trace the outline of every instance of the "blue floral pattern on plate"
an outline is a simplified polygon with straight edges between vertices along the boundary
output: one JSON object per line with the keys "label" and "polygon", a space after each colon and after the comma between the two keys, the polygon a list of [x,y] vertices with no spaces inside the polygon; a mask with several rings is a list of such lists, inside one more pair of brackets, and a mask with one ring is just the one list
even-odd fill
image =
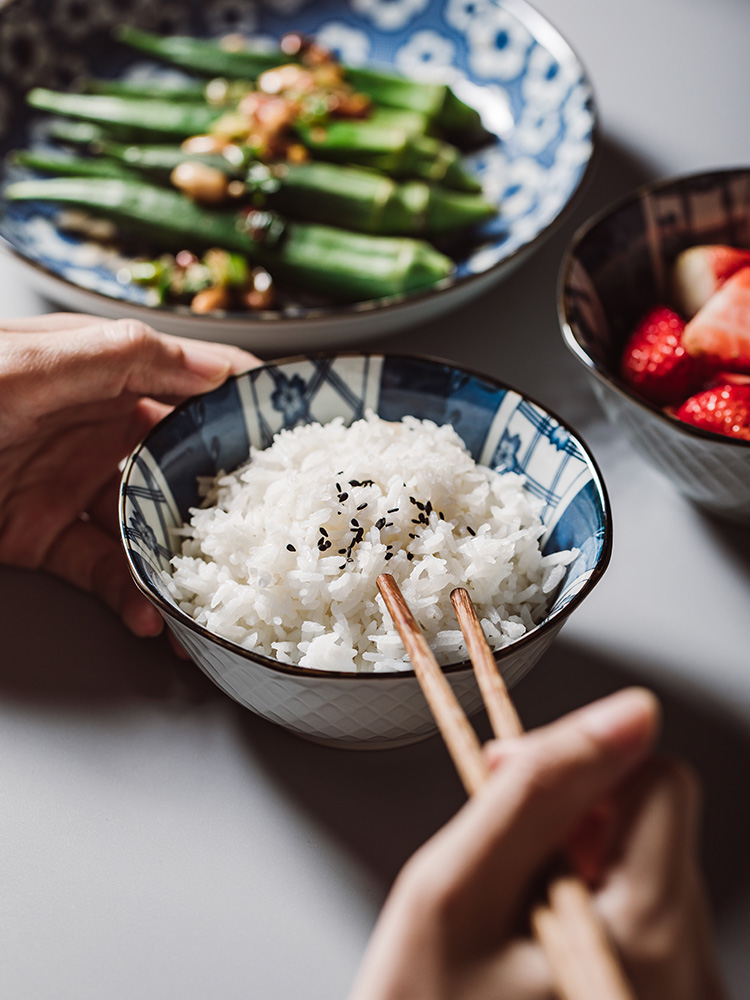
{"label": "blue floral pattern on plate", "polygon": [[[387,64],[415,78],[448,80],[463,99],[477,107],[494,140],[468,157],[469,168],[482,180],[487,196],[501,207],[500,215],[482,228],[476,241],[457,253],[455,274],[436,289],[447,307],[486,287],[472,278],[499,279],[557,220],[581,182],[592,155],[595,121],[591,87],[577,58],[556,31],[523,0],[282,0],[253,4],[239,0],[149,4],[137,0],[11,0],[0,12],[0,153],[34,139],[35,123],[23,104],[23,93],[34,84],[63,88],[85,74],[147,78],[170,71],[120,49],[109,38],[109,27],[124,20],[151,29],[214,36],[238,30],[270,44],[291,27],[315,35],[350,64]],[[117,280],[125,259],[115,250],[104,251],[84,237],[62,232],[54,225],[58,213],[50,206],[21,204],[6,206],[0,217],[0,236],[17,256],[76,288],[102,295],[124,307],[150,305],[145,289]],[[308,304],[286,306],[281,313],[285,322],[278,335],[280,351],[294,320],[320,314],[322,308]],[[377,321],[357,307],[323,309],[332,318],[357,312],[371,324]],[[197,319],[182,307],[160,307],[159,314],[176,313],[190,323]],[[420,299],[425,293],[378,302],[378,309]],[[242,317],[247,324],[273,321],[280,313]],[[5,166],[0,182],[18,176],[15,168]],[[53,293],[63,301],[71,296],[59,282]]]}

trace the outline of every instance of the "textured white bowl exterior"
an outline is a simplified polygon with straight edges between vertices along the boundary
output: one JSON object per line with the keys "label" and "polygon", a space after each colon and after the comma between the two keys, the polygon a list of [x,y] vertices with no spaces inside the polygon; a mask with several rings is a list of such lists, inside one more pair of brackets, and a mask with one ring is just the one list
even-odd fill
{"label": "textured white bowl exterior", "polygon": [[704,509],[724,519],[740,523],[750,523],[750,448],[732,441],[692,433],[659,414],[655,413],[602,380],[590,371],[594,392],[611,421],[618,427],[644,459],[670,480],[678,492]]}
{"label": "textured white bowl exterior", "polygon": [[[203,637],[169,618],[168,625],[196,663],[217,686],[236,701],[268,721],[278,724],[302,737],[321,743],[351,749],[372,749],[391,748],[416,742],[435,733],[437,728],[415,675],[411,671],[402,674],[321,676],[314,673],[304,675],[275,672]],[[544,652],[561,626],[557,624],[539,640],[512,651],[503,662],[501,671],[509,688],[525,675]],[[482,703],[472,670],[465,668],[446,675],[467,716],[481,710]]]}

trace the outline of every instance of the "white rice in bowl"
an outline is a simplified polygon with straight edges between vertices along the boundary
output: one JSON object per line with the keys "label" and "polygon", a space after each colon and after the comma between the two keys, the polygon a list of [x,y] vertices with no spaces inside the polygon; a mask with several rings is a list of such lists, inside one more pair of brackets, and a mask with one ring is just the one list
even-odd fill
{"label": "white rice in bowl", "polygon": [[166,586],[180,608],[208,630],[243,647],[293,665],[336,671],[391,671],[410,668],[404,648],[377,589],[377,575],[391,572],[442,665],[468,657],[449,597],[455,586],[467,587],[491,646],[496,650],[521,637],[544,618],[550,598],[576,551],[540,554],[541,505],[524,487],[523,478],[512,472],[499,473],[475,462],[452,427],[410,417],[391,423],[370,413],[347,428],[342,419],[281,431],[268,449],[252,449],[248,463],[201,485],[202,507],[191,510],[180,554],[174,557]]}

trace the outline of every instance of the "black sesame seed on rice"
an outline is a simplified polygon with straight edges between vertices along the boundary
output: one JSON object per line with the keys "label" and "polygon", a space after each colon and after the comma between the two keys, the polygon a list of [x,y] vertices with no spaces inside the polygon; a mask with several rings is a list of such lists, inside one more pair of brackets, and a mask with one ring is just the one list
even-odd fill
{"label": "black sesame seed on rice", "polygon": [[288,551],[292,552],[296,552],[296,548],[290,543],[288,543],[286,547]]}

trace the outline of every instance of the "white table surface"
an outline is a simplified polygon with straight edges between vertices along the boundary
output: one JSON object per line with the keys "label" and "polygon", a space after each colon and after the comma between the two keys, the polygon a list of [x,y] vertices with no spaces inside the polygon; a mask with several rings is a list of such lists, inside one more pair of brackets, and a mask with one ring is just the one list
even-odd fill
{"label": "white table surface", "polygon": [[[222,695],[193,665],[176,660],[164,640],[137,641],[97,602],[37,573],[0,569],[0,995],[6,1000],[158,1000],[345,998],[379,907],[400,864],[461,804],[462,794],[439,738],[405,750],[365,754],[318,748],[263,722]],[[648,178],[750,161],[750,4],[745,0],[539,0],[538,7],[564,33],[586,65],[595,88],[602,128],[597,172],[561,230],[508,281],[456,315],[372,345],[440,355],[501,377],[549,404],[576,427],[596,453],[611,495],[615,534],[613,559],[605,578],[515,694],[526,723],[532,726],[626,684],[645,683],[660,692],[665,706],[664,746],[692,760],[705,784],[704,859],[716,917],[721,960],[735,997],[750,996],[750,652],[750,532],[716,523],[677,497],[603,419],[576,363],[561,343],[555,313],[555,281],[561,254],[577,223]],[[19,316],[52,308],[28,290],[18,266],[0,258],[0,316]]]}

